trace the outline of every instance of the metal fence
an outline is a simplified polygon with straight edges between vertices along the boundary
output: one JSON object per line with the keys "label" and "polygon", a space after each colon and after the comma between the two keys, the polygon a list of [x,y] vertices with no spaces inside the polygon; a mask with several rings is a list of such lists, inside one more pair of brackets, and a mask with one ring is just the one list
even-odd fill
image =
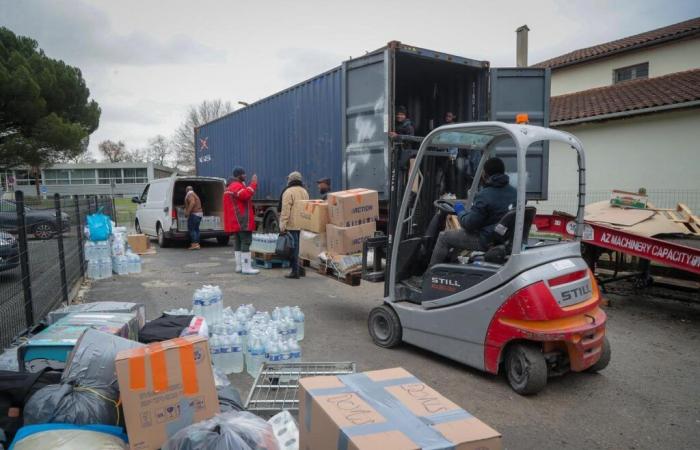
{"label": "metal fence", "polygon": [[83,230],[87,215],[100,210],[114,219],[114,202],[112,198],[82,197],[62,197],[56,194],[50,199],[25,198],[22,191],[16,191],[14,200],[0,199],[0,345],[4,347],[11,343],[14,337],[36,324],[61,303],[69,301],[73,291],[83,279],[86,269],[83,251]]}
{"label": "metal fence", "polygon": [[[675,208],[679,202],[684,204],[697,213],[700,209],[700,189],[679,190],[677,189],[654,189],[647,192],[649,200],[656,208]],[[575,214],[577,205],[577,193],[570,191],[558,191],[549,193],[548,200],[539,202],[532,205],[536,206],[539,213],[548,213],[554,210]],[[609,200],[611,196],[611,190],[590,190],[586,192],[586,204],[602,201]]]}

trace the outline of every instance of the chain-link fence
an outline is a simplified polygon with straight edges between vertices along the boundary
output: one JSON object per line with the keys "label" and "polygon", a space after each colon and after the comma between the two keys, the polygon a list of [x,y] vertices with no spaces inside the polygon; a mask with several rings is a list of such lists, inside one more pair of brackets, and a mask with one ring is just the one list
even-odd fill
{"label": "chain-link fence", "polygon": [[[676,208],[678,203],[683,203],[696,213],[700,212],[700,189],[683,190],[673,189],[656,189],[647,191],[648,199],[656,208]],[[548,200],[533,205],[537,207],[538,213],[549,213],[554,210],[575,214],[577,205],[577,193],[570,191],[549,192]],[[611,196],[611,190],[595,190],[586,192],[586,204],[602,201],[609,200]]]}
{"label": "chain-link fence", "polygon": [[0,199],[0,345],[4,347],[10,343],[13,338],[45,317],[47,313],[63,302],[68,302],[84,275],[86,269],[83,251],[83,230],[87,215],[100,210],[114,219],[114,201],[110,198],[86,197],[61,197],[57,194],[51,199],[25,198],[22,192],[17,191],[13,200]]}

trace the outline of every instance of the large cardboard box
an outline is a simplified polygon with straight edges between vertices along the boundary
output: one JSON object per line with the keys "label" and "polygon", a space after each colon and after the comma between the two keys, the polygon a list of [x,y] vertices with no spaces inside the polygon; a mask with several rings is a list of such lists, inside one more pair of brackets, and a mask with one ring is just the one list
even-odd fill
{"label": "large cardboard box", "polygon": [[332,224],[328,224],[326,229],[328,253],[332,255],[339,254],[351,254],[361,252],[363,243],[366,239],[373,236],[376,229],[375,221],[363,224],[349,227],[340,227]]}
{"label": "large cardboard box", "polygon": [[316,262],[319,258],[319,255],[327,250],[327,237],[325,233],[316,233],[302,230],[300,233],[300,247],[299,254],[301,258]]}
{"label": "large cardboard box", "polygon": [[167,341],[154,343],[142,348],[126,350],[118,353],[115,362],[125,421],[131,450],[155,450],[160,448],[167,439],[186,426],[212,417],[219,412],[219,408],[207,338],[199,336],[187,336]]}
{"label": "large cardboard box", "polygon": [[147,236],[143,234],[133,234],[127,236],[128,245],[129,245],[134,253],[139,254],[150,253],[150,242]]}
{"label": "large cardboard box", "polygon": [[337,226],[348,227],[375,221],[379,215],[378,196],[377,191],[359,188],[343,191],[328,194],[328,208],[329,222]]}
{"label": "large cardboard box", "polygon": [[415,450],[423,448],[467,450],[479,449],[490,450],[503,448],[500,434],[449,400],[401,367],[347,375],[314,377],[300,379],[299,401],[300,450],[326,450],[335,449],[374,450],[378,449]]}
{"label": "large cardboard box", "polygon": [[317,233],[325,233],[325,228],[328,221],[328,205],[326,201],[318,200],[306,200],[297,203],[294,207],[292,214],[294,215],[294,223],[299,226],[301,230],[305,230]]}

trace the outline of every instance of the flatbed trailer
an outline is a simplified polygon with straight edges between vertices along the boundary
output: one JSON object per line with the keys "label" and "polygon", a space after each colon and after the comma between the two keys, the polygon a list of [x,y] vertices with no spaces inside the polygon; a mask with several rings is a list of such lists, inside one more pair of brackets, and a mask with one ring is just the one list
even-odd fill
{"label": "flatbed trailer", "polygon": [[[642,261],[640,273],[624,277],[613,277],[605,282],[616,281],[622,278],[636,278],[640,287],[650,284],[649,263],[656,263],[671,267],[693,275],[700,275],[700,238],[677,236],[665,238],[643,236],[599,223],[585,221],[583,243],[585,248],[584,257],[593,271],[601,253],[605,250],[613,251],[628,255],[639,257]],[[575,221],[571,216],[555,214],[546,215],[538,214],[534,222],[537,228],[538,233],[545,233],[557,235],[564,239],[574,239]]]}

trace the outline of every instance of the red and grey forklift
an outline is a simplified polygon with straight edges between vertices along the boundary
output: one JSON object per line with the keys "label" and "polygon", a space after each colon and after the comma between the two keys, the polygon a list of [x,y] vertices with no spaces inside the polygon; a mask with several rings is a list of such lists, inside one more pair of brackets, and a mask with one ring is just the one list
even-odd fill
{"label": "red and grey forklift", "polygon": [[[581,240],[584,224],[585,186],[585,154],[581,142],[569,133],[524,123],[476,122],[441,126],[421,140],[418,150],[400,150],[404,146],[396,146],[393,154],[387,235],[367,240],[363,253],[363,279],[384,282],[384,302],[369,312],[368,330],[376,345],[389,349],[405,342],[493,374],[505,373],[511,387],[521,395],[533,394],[545,388],[549,376],[581,371],[598,372],[610,362],[610,345],[605,335],[606,315],[601,308],[601,295],[593,275],[581,255]],[[515,169],[509,172],[511,183],[517,188],[517,205],[498,222],[493,241],[485,251],[451,255],[450,262],[429,267],[429,261],[438,236],[455,213],[454,202],[462,202],[468,211],[478,190],[485,161],[496,154],[496,147],[506,145],[515,155]],[[527,151],[545,142],[563,143],[574,152],[578,162],[578,198],[575,239],[567,241],[532,238],[529,233],[536,213],[535,207],[527,205]],[[468,166],[468,161],[478,161],[470,183],[465,183],[461,168]]]}

